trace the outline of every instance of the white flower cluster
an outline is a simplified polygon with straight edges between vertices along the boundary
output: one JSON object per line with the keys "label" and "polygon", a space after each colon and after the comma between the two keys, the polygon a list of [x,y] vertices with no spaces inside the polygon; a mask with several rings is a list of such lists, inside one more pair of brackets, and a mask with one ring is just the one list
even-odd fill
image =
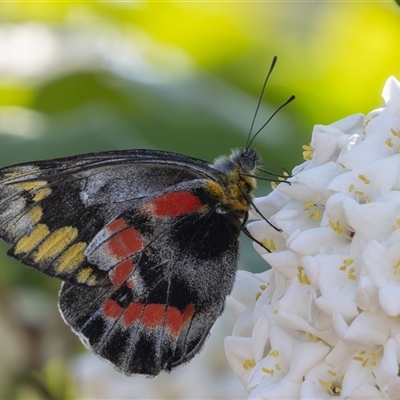
{"label": "white flower cluster", "polygon": [[305,146],[304,157],[307,161],[294,169],[290,184],[282,183],[267,197],[254,200],[257,207],[282,233],[278,232],[261,219],[247,226],[252,235],[273,252],[268,254],[261,246],[255,245],[257,250],[273,269],[257,275],[240,271],[229,304],[237,320],[232,336],[225,338],[226,354],[233,370],[250,393],[249,399],[329,399],[333,397],[344,399],[400,399],[400,379],[399,375],[400,353],[400,83],[391,76],[385,84],[383,95],[386,106],[365,116],[361,114],[353,115],[328,126],[316,125],[310,146]]}

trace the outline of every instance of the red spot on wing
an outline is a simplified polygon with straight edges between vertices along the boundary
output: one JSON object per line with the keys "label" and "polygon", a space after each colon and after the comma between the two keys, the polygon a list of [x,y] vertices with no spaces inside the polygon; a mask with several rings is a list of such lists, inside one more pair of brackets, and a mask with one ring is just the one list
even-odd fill
{"label": "red spot on wing", "polygon": [[141,321],[146,326],[150,328],[157,326],[161,326],[163,323],[166,310],[166,305],[164,304],[149,304],[145,306]]}
{"label": "red spot on wing", "polygon": [[121,218],[120,218],[116,220],[107,225],[106,228],[108,232],[110,235],[120,231],[125,228],[126,228],[126,222]]}
{"label": "red spot on wing", "polygon": [[103,312],[105,316],[114,319],[118,318],[122,313],[123,309],[115,300],[109,299],[104,303],[103,308]]}
{"label": "red spot on wing", "polygon": [[121,231],[112,237],[108,240],[107,245],[109,249],[112,256],[121,261],[127,258],[141,250],[143,246],[143,241],[142,243],[140,232],[132,227]]}
{"label": "red spot on wing", "polygon": [[135,285],[135,279],[131,276],[125,283],[125,284],[128,288],[133,289]]}
{"label": "red spot on wing", "polygon": [[182,325],[183,325],[189,321],[190,320],[191,320],[194,314],[195,310],[193,306],[194,305],[189,304],[185,309],[183,316],[183,318]]}
{"label": "red spot on wing", "polygon": [[172,336],[176,338],[178,335],[182,326],[183,319],[183,315],[182,314],[176,307],[171,307],[170,305],[167,310],[165,321],[165,323],[171,332]]}
{"label": "red spot on wing", "polygon": [[173,217],[188,214],[204,208],[204,204],[201,203],[198,197],[188,192],[182,192],[177,192],[169,193],[154,199],[150,202],[144,205],[149,209],[152,215],[160,217]]}
{"label": "red spot on wing", "polygon": [[129,277],[132,273],[134,269],[134,267],[132,263],[132,260],[128,259],[119,264],[111,271],[110,275],[110,279],[113,285],[118,287],[122,285]]}
{"label": "red spot on wing", "polygon": [[123,316],[123,323],[126,327],[138,320],[141,317],[144,307],[145,306],[140,303],[130,303],[128,307],[126,309]]}
{"label": "red spot on wing", "polygon": [[165,325],[170,330],[171,334],[174,338],[177,338],[182,327],[186,323],[193,317],[194,311],[194,307],[191,305],[187,306],[183,313],[173,306],[167,306],[164,304],[149,304],[145,305],[133,302],[129,304],[129,305],[124,312],[123,317],[123,324],[126,328],[133,323],[139,321],[149,329]]}

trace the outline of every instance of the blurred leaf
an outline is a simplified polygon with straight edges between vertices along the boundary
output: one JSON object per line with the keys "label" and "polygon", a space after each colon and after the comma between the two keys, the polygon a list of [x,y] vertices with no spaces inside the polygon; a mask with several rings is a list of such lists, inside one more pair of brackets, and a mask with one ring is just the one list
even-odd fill
{"label": "blurred leaf", "polygon": [[3,84],[0,88],[0,106],[11,106],[9,105],[16,106],[14,105],[21,106],[30,106],[33,97],[33,93],[32,89],[18,83],[12,82],[7,84]]}
{"label": "blurred leaf", "polygon": [[[39,88],[36,93],[36,98],[33,107],[40,111],[49,115],[66,112],[75,108],[79,107],[83,104],[91,102],[104,102],[106,106],[114,108],[120,112],[127,113],[134,110],[134,105],[132,101],[129,102],[130,109],[127,109],[128,103],[122,90],[118,86],[117,79],[111,75],[93,72],[79,72],[72,75],[63,76],[44,85]],[[112,87],[113,83],[117,87]]]}
{"label": "blurred leaf", "polygon": [[[173,151],[211,160],[220,155],[229,153],[231,148],[244,146],[257,99],[236,90],[218,80],[204,76],[168,85],[151,86],[125,80],[114,75],[99,73],[76,73],[48,82],[39,88],[32,106],[47,116],[47,128],[38,139],[33,141],[5,135],[0,150],[2,165],[42,158],[51,158],[85,152],[126,148],[150,147]],[[280,164],[283,157],[300,161],[298,150],[304,141],[299,134],[296,138],[297,143],[290,139],[292,146],[287,146],[287,142],[296,129],[293,118],[285,115],[291,112],[290,106],[278,114],[266,129],[258,137],[255,144],[266,161]],[[262,125],[275,108],[261,108],[256,126]]]}
{"label": "blurred leaf", "polygon": [[57,358],[52,358],[45,366],[42,371],[38,372],[39,371],[28,372],[26,377],[20,377],[21,382],[18,383],[15,388],[12,388],[8,396],[17,400],[56,400],[73,399],[77,396],[73,380],[65,361]]}
{"label": "blurred leaf", "polygon": [[76,397],[73,380],[65,361],[59,358],[52,358],[46,365],[43,371],[43,380],[46,387],[51,395],[51,399],[72,399]]}

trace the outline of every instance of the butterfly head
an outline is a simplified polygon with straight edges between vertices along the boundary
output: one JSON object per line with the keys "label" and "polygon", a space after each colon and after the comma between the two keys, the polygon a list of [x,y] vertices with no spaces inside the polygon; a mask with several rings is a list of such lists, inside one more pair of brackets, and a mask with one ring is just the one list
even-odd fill
{"label": "butterfly head", "polygon": [[261,158],[259,154],[255,149],[249,148],[239,149],[233,151],[229,158],[235,166],[241,169],[245,173],[253,173],[260,166],[261,162]]}
{"label": "butterfly head", "polygon": [[259,154],[255,149],[249,148],[245,148],[243,149],[234,149],[229,157],[225,156],[221,156],[215,160],[212,166],[216,169],[225,174],[229,174],[230,172],[234,171],[240,174],[253,174],[261,164],[261,158]]}

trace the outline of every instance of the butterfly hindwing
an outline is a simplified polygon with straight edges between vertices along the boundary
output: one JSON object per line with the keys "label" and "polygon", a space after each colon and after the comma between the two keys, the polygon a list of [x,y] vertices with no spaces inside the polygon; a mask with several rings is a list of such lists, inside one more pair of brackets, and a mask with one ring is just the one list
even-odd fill
{"label": "butterfly hindwing", "polygon": [[235,276],[240,226],[237,219],[227,217],[221,210],[217,171],[211,169],[205,162],[169,153],[146,151],[130,151],[75,157],[47,162],[20,165],[0,170],[0,236],[12,245],[9,254],[25,264],[65,281],[60,294],[59,306],[64,319],[81,338],[85,345],[126,373],[157,374],[162,370],[169,370],[189,360],[198,352],[216,319],[222,312],[226,296],[230,293]]}
{"label": "butterfly hindwing", "polygon": [[[232,288],[236,268],[237,240],[232,240],[237,234],[236,226],[231,229],[220,222],[221,215],[215,215],[199,201],[202,191],[200,182],[196,181],[196,186],[181,184],[176,186],[176,191],[170,191],[125,212],[99,232],[87,250],[88,260],[99,265],[101,269],[109,271],[111,286],[107,288],[92,288],[88,290],[65,283],[60,295],[59,306],[65,320],[81,337],[86,346],[102,357],[110,361],[118,368],[128,374],[136,373],[154,375],[188,361],[197,353],[207,336],[212,325],[223,310],[225,298]],[[168,202],[176,199],[184,196],[186,207],[176,209],[174,202],[167,208]]]}

